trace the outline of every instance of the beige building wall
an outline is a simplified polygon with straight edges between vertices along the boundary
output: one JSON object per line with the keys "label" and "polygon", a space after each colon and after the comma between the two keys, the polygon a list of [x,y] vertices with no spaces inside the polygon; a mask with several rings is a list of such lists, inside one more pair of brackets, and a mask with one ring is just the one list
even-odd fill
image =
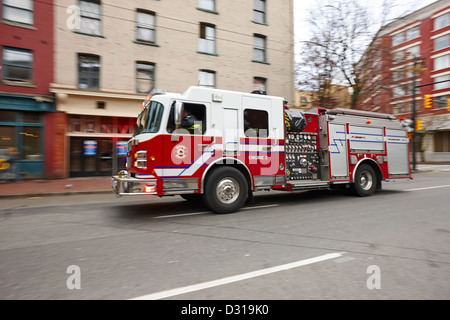
{"label": "beige building wall", "polygon": [[[253,90],[253,77],[267,78],[267,94],[282,96],[293,105],[294,95],[293,16],[293,0],[266,1],[267,25],[253,23],[253,1],[229,0],[216,0],[216,13],[198,10],[198,0],[138,0],[123,2],[108,0],[102,1],[102,37],[80,34],[68,28],[67,23],[73,17],[66,11],[69,6],[79,4],[74,0],[56,0],[55,11],[56,22],[55,31],[56,42],[55,59],[55,87],[68,86],[76,90],[78,81],[77,62],[77,54],[82,53],[99,55],[101,64],[100,79],[100,91],[108,92],[135,93],[136,61],[148,61],[156,64],[155,86],[170,92],[184,92],[189,86],[198,84],[198,74],[200,69],[208,69],[216,72],[216,88],[249,92]],[[136,44],[136,9],[143,9],[155,12],[156,20],[156,46]],[[201,22],[216,25],[216,55],[198,54],[199,31]],[[253,54],[253,33],[267,36],[267,64],[252,62]]]}

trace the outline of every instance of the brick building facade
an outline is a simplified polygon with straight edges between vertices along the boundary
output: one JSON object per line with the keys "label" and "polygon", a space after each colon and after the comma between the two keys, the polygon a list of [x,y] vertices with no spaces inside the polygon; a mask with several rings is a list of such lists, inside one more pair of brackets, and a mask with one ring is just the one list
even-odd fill
{"label": "brick building facade", "polygon": [[53,51],[54,47],[53,26],[53,0],[34,1],[30,0],[17,1],[9,0],[2,0],[0,10],[0,57],[1,61],[0,78],[0,159],[8,158],[8,149],[13,147],[19,151],[19,170],[23,178],[53,177],[52,166],[46,166],[54,161],[51,145],[53,133],[54,101],[53,96],[49,89],[49,84],[53,82]]}
{"label": "brick building facade", "polygon": [[[370,65],[375,67],[366,68],[372,78],[359,105],[361,109],[393,114],[400,118],[409,119],[413,118],[413,109],[415,105],[418,134],[417,150],[420,154],[418,159],[425,161],[450,161],[450,113],[447,109],[447,102],[450,97],[450,80],[450,63],[450,3],[445,0],[440,0],[395,21],[382,28],[366,53],[374,55]],[[425,95],[432,95],[432,108],[425,108],[424,99]],[[379,50],[373,50],[374,46],[378,46]],[[416,85],[415,98],[413,88]]]}

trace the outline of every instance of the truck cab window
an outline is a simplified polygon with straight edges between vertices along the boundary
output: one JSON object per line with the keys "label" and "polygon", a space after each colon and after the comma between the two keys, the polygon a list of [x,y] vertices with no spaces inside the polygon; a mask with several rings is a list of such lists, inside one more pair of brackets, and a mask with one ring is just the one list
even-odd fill
{"label": "truck cab window", "polygon": [[[184,113],[182,117],[181,125],[176,129],[180,129],[181,134],[183,130],[189,132],[189,134],[196,134],[203,135],[206,130],[206,106],[201,104],[184,103]],[[168,131],[173,128],[169,128],[170,124],[168,124]],[[173,117],[171,110],[171,114],[168,118]]]}
{"label": "truck cab window", "polygon": [[142,133],[155,133],[159,131],[159,130],[164,109],[163,105],[158,102],[154,101],[149,101],[145,107],[139,115],[137,121],[136,126],[135,135]]}
{"label": "truck cab window", "polygon": [[268,112],[260,110],[244,109],[244,131],[246,137],[250,137],[267,138],[268,136]]}

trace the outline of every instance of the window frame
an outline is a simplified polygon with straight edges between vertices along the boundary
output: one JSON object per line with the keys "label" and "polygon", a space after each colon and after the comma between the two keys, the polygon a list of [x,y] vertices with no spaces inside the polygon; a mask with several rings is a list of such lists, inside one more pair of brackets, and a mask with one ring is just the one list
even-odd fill
{"label": "window frame", "polygon": [[[155,84],[156,64],[151,62],[143,61],[136,61],[135,66],[136,79],[135,85],[136,93],[144,94],[148,94],[155,88]],[[152,68],[151,73],[152,71],[151,80],[152,84],[150,90],[147,92],[141,91],[139,90],[138,81],[141,80],[149,80],[144,78],[139,78],[139,71],[138,66],[140,65],[144,65]]]}
{"label": "window frame", "polygon": [[[253,62],[267,63],[267,37],[264,35],[258,34],[254,34],[253,37]],[[263,58],[262,60],[256,59],[256,52],[262,52]],[[263,40],[263,45],[262,47],[258,47],[258,45],[256,43],[257,39],[262,40]]]}
{"label": "window frame", "polygon": [[[265,0],[253,0],[253,18],[252,22],[266,25],[267,23],[267,4]],[[264,8],[263,7],[263,11],[259,10],[257,7],[257,3],[262,3]],[[262,20],[264,21],[259,21],[256,18],[257,13],[262,15]]]}
{"label": "window frame", "polygon": [[261,91],[267,92],[267,78],[261,77],[254,77],[253,80],[253,90],[262,90],[256,87],[259,83],[262,83],[264,87],[265,88]]}
{"label": "window frame", "polygon": [[[77,85],[78,89],[85,90],[99,90],[100,88],[101,62],[101,58],[99,55],[80,53],[78,53],[77,56],[78,60],[77,61],[78,67],[77,71],[78,75],[78,80]],[[97,87],[93,86],[90,85],[91,81],[94,77],[90,75],[86,78],[88,78],[88,83],[87,88],[84,88],[80,87],[81,73],[80,66],[81,68],[81,62],[80,58],[97,58],[98,67],[97,78],[97,82],[98,86]],[[94,62],[89,62],[92,63]]]}
{"label": "window frame", "polygon": [[[152,44],[156,44],[156,13],[152,11],[141,9],[137,9],[136,12],[136,41],[141,42]],[[139,14],[144,14],[153,18],[153,25],[147,25],[147,24],[144,26],[139,24],[138,18]],[[139,38],[139,29],[150,30],[151,38],[153,38],[153,40],[151,40]]]}
{"label": "window frame", "polygon": [[[2,52],[2,62],[3,66],[2,71],[2,79],[8,81],[14,82],[18,84],[22,83],[27,84],[32,84],[34,75],[34,54],[32,50],[28,49],[18,48],[14,47],[4,46]],[[29,67],[27,66],[10,63],[6,62],[5,57],[5,52],[6,50],[29,54],[31,58],[30,65]],[[25,79],[8,77],[7,78],[6,73],[9,67],[13,67],[15,68],[28,69],[29,79]]]}
{"label": "window frame", "polygon": [[[200,10],[208,12],[217,13],[216,10],[216,1],[214,0],[198,0],[198,5],[197,9]],[[204,2],[206,1],[209,3],[207,4],[212,4],[213,9],[208,8],[208,6],[204,6]]]}
{"label": "window frame", "polygon": [[[450,68],[450,53],[434,58],[433,61],[434,71],[441,70],[445,69]],[[447,59],[446,64],[438,69],[436,65],[437,65],[436,61],[439,59],[446,59],[445,58]],[[445,64],[445,60],[443,61]]]}
{"label": "window frame", "polygon": [[[31,9],[25,8],[15,5],[8,3],[4,0],[2,2],[2,19],[5,21],[17,23],[22,24],[28,26],[33,26],[34,24],[34,1],[30,0],[29,1],[31,5]],[[7,10],[4,9],[9,8],[10,8],[21,11],[24,11],[28,13],[31,13],[31,23],[16,20],[12,20],[5,17],[6,13]]]}
{"label": "window frame", "polygon": [[[216,88],[216,71],[205,69],[200,69],[199,72],[199,77],[198,86],[201,87],[212,88]],[[204,74],[210,76],[212,75],[213,77],[213,84],[202,84],[201,82],[202,78],[202,74]]]}
{"label": "window frame", "polygon": [[[434,50],[437,51],[445,49],[449,47],[450,47],[450,34],[446,34],[441,36],[440,36],[434,39]],[[438,41],[440,38],[443,43],[444,42],[446,38],[446,45],[443,47],[438,48]],[[443,42],[442,40],[443,38],[444,40]]]}
{"label": "window frame", "polygon": [[[207,23],[201,22],[200,24],[199,37],[199,41],[198,52],[212,55],[216,55],[216,28],[214,24]],[[208,30],[212,30],[213,34],[212,40],[208,35]],[[212,49],[210,52],[209,48],[209,44],[212,43]]]}
{"label": "window frame", "polygon": [[[450,24],[450,12],[448,12],[439,16],[434,19],[434,30],[439,30],[449,26]],[[442,26],[438,26],[439,23],[440,25],[442,20]],[[443,24],[446,23],[445,25]]]}
{"label": "window frame", "polygon": [[[102,4],[100,0],[79,0],[78,5],[79,3],[80,13],[80,27],[78,31],[78,33],[95,36],[102,37],[103,32],[102,27]],[[98,17],[93,17],[85,14],[83,15],[84,12],[81,5],[82,2],[95,4],[98,5],[99,10]],[[83,20],[88,20],[93,20],[98,21],[98,29],[99,27],[98,33],[93,33],[88,30],[83,29]]]}

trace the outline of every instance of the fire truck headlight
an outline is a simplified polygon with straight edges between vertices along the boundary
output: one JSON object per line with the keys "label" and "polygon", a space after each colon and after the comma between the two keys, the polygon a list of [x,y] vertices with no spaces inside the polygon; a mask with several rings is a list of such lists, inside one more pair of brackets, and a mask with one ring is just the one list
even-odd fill
{"label": "fire truck headlight", "polygon": [[134,164],[136,168],[147,168],[147,151],[145,150],[140,150],[142,151],[137,151],[134,155],[135,160]]}

